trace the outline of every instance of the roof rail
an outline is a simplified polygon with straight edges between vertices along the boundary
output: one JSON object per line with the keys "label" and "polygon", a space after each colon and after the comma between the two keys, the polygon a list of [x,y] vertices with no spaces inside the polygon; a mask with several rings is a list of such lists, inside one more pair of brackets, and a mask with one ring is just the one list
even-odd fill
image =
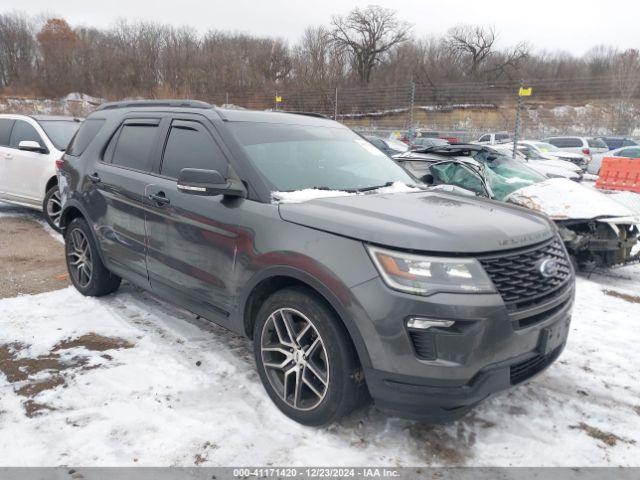
{"label": "roof rail", "polygon": [[129,101],[111,102],[105,103],[99,106],[96,111],[116,109],[121,108],[144,107],[172,107],[195,108],[205,109],[212,108],[212,105],[206,102],[194,100],[138,100],[134,101]]}
{"label": "roof rail", "polygon": [[331,118],[323,114],[318,113],[314,112],[294,111],[286,111],[278,110],[278,112],[290,114],[302,115],[311,117],[327,119],[331,120]]}

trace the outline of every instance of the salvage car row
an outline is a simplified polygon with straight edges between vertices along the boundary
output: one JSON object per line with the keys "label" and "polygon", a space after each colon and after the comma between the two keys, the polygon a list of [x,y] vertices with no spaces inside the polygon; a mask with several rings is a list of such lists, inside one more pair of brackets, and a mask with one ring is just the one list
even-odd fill
{"label": "salvage car row", "polygon": [[[480,145],[431,145],[390,157],[345,126],[317,115],[221,109],[200,101],[125,101],[102,105],[84,121],[55,165],[60,208],[56,227],[64,234],[66,260],[72,283],[82,295],[101,296],[116,292],[122,279],[253,340],[256,367],[267,394],[284,414],[305,425],[328,425],[371,400],[386,411],[430,422],[450,421],[464,415],[485,398],[530,379],[551,365],[560,355],[567,341],[575,291],[574,265],[595,261],[607,266],[629,256],[638,233],[637,224],[623,223],[622,208],[598,204],[606,213],[589,220],[584,228],[625,230],[630,243],[613,250],[606,241],[599,259],[581,247],[601,240],[582,231],[582,223],[545,214],[536,201],[567,211],[566,196],[584,195],[585,187],[568,179],[550,178],[493,148]],[[13,139],[10,150],[35,148],[36,139]],[[49,152],[44,130],[32,125]],[[547,191],[561,192],[562,196],[544,196]]]}

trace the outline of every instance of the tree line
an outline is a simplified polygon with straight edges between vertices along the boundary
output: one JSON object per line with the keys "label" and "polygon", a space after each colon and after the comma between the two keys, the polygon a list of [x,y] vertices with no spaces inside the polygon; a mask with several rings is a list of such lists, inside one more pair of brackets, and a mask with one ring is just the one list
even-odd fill
{"label": "tree line", "polygon": [[620,98],[637,99],[640,82],[640,54],[637,49],[621,50],[607,46],[596,46],[580,57],[561,51],[537,51],[526,43],[499,47],[496,42],[498,34],[491,26],[455,25],[445,35],[417,38],[412,32],[411,25],[399,20],[395,11],[370,5],[343,16],[334,16],[328,24],[308,27],[298,41],[290,43],[279,37],[262,37],[213,29],[202,34],[191,28],[147,22],[119,22],[109,28],[73,27],[62,18],[33,17],[17,12],[0,14],[0,93],[54,97],[76,91],[110,99],[129,97],[189,97],[224,103],[226,95],[266,95],[278,90],[312,90],[329,92],[336,88],[372,88],[413,83],[423,88],[446,84],[470,83],[515,82],[520,78],[577,80],[587,88],[590,80],[611,79],[611,88],[620,88]]}

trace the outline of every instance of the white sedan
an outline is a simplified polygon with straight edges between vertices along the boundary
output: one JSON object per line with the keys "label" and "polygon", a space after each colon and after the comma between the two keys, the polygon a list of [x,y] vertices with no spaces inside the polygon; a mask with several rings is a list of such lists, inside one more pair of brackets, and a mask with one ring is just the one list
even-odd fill
{"label": "white sedan", "polygon": [[629,158],[640,159],[640,146],[626,146],[605,153],[599,154],[594,155],[592,161],[588,166],[588,173],[598,175],[602,164],[602,160],[606,157],[612,157]]}

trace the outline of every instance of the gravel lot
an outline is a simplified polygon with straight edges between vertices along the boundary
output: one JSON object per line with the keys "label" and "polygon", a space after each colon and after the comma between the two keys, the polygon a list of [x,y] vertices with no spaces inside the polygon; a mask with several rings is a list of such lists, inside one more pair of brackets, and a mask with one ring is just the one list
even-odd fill
{"label": "gravel lot", "polygon": [[36,213],[0,204],[0,274],[17,280],[0,283],[0,313],[0,466],[81,465],[85,466],[176,465],[377,465],[400,466],[441,465],[484,466],[640,466],[640,358],[636,352],[640,343],[640,266],[578,279],[577,302],[568,346],[558,362],[531,382],[490,399],[465,418],[449,425],[434,427],[386,416],[370,406],[328,429],[305,428],[285,418],[270,402],[255,373],[249,342],[125,284],[115,295],[100,299],[84,298],[65,283],[60,238],[42,226]]}

